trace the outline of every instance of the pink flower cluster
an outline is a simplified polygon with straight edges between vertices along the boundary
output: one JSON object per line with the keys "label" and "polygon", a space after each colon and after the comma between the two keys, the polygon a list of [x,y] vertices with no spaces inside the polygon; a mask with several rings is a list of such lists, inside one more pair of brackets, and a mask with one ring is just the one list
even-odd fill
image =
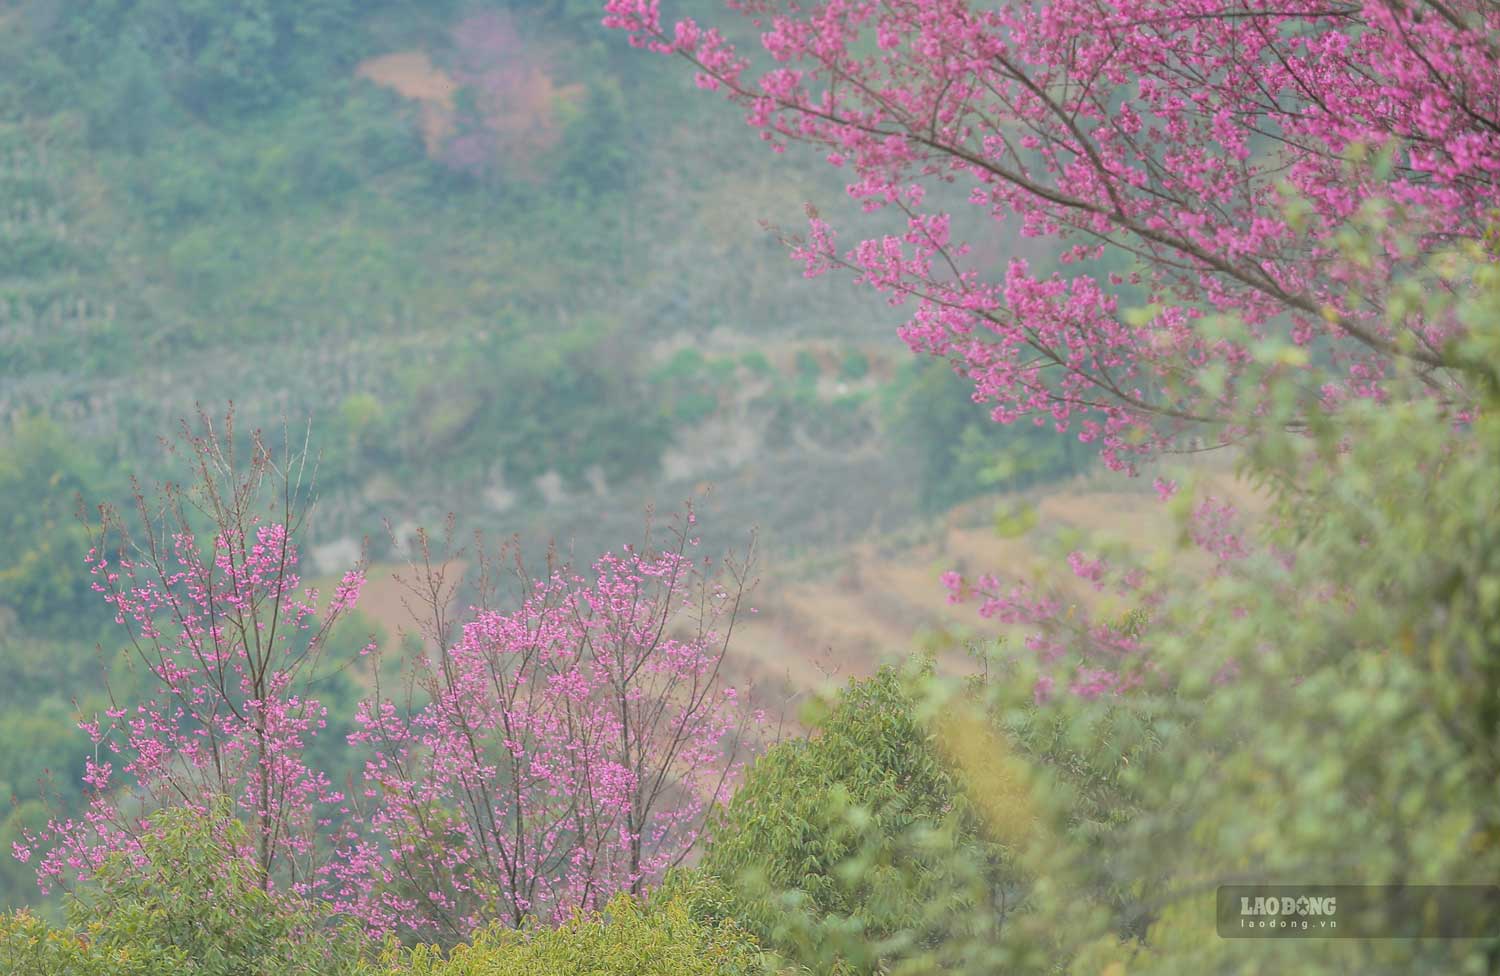
{"label": "pink flower cluster", "polygon": [[[844,246],[832,225],[809,206],[807,234],[788,240],[808,277],[839,269],[913,312],[899,333],[913,351],[947,358],[1000,424],[1027,420],[1095,445],[1110,468],[1134,473],[1145,458],[1239,440],[1271,410],[1265,371],[1302,372],[1300,411],[1333,411],[1354,398],[1384,403],[1394,371],[1409,367],[1457,421],[1472,415],[1454,317],[1388,303],[1389,283],[1445,247],[1492,240],[1500,196],[1500,7],[1485,0],[1003,0],[989,5],[953,0],[725,0],[759,31],[761,65],[691,19],[664,27],[657,0],[606,0],[604,25],[628,32],[632,44],[691,62],[703,87],[724,92],[775,150],[794,142],[818,146],[831,166],[850,168],[849,196],[891,220],[887,232]],[[1142,624],[1106,625],[1034,586],[945,575],[954,599],[978,597],[981,615],[1032,629],[1028,643],[1050,667],[1070,655],[1070,690],[1087,697],[1119,692],[1151,669],[1141,658]],[[1250,551],[1232,510],[1210,499],[1194,510],[1189,535],[1222,572]],[[1070,568],[1096,588],[1123,587],[1143,612],[1156,600],[1141,578],[1075,552]],[[987,266],[954,227],[998,224],[1004,267]],[[1060,245],[1060,271],[1036,272],[1015,243],[1045,237]],[[1049,672],[1035,690],[1045,700],[1059,682]],[[1157,480],[1157,494],[1168,499],[1177,485]],[[1126,288],[1140,317],[1121,307]]]}

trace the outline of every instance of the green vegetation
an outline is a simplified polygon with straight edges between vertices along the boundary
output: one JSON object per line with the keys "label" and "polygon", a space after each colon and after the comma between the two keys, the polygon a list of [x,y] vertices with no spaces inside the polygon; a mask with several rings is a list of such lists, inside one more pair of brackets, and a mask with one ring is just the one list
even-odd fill
{"label": "green vegetation", "polygon": [[763,971],[756,941],[731,921],[704,923],[694,918],[687,907],[702,882],[685,884],[673,896],[640,901],[619,895],[601,915],[581,915],[559,927],[536,925],[520,930],[495,927],[446,952],[431,946],[381,948],[320,910],[293,897],[267,894],[243,852],[244,826],[216,811],[205,817],[175,809],[156,814],[163,831],[147,837],[138,858],[115,854],[86,888],[66,901],[67,923],[55,926],[26,911],[0,916],[0,965],[5,972],[38,976],[491,976],[570,976],[583,972],[608,976],[742,976]]}
{"label": "green vegetation", "polygon": [[0,553],[0,588],[7,608],[36,633],[63,639],[92,636],[105,618],[105,609],[91,588],[89,574],[84,563],[88,550],[87,533],[79,512],[86,499],[96,503],[105,497],[105,474],[100,465],[76,445],[58,425],[43,417],[22,416],[13,422],[0,457],[0,496],[13,501],[0,512],[0,531],[8,543]]}
{"label": "green vegetation", "polygon": [[[821,972],[876,972],[879,962],[948,942],[955,927],[991,929],[1010,882],[1003,848],[982,838],[960,774],[945,762],[931,731],[920,719],[914,692],[931,670],[907,677],[888,667],[870,680],[851,684],[816,719],[811,737],[779,743],[758,759],[716,824],[699,870],[725,883],[723,896],[711,903],[712,911],[743,922],[767,945]],[[959,863],[981,871],[964,870],[964,885],[952,870]]]}
{"label": "green vegetation", "polygon": [[499,926],[480,932],[469,942],[445,953],[424,945],[386,955],[391,976],[572,976],[583,972],[597,976],[750,976],[763,971],[756,942],[732,921],[702,923],[689,912],[690,893],[680,893],[673,897],[638,901],[626,895],[616,896],[601,915],[580,915],[558,927],[540,926],[518,930]]}
{"label": "green vegetation", "polygon": [[990,490],[1022,490],[1085,470],[1094,460],[1093,448],[1071,436],[1058,436],[1053,430],[1025,424],[1002,426],[991,421],[986,410],[966,396],[965,385],[941,359],[903,362],[895,380],[884,392],[883,413],[895,439],[919,452],[920,495],[924,506],[935,513]]}
{"label": "green vegetation", "polygon": [[114,854],[87,890],[67,900],[67,924],[56,928],[25,911],[0,917],[0,966],[7,972],[41,976],[278,976],[285,974],[357,976],[376,972],[366,961],[370,954],[360,934],[330,921],[325,912],[292,899],[268,895],[248,861],[236,853],[246,844],[242,824],[212,813],[206,818],[181,809],[158,813],[166,829],[145,839],[139,858]]}

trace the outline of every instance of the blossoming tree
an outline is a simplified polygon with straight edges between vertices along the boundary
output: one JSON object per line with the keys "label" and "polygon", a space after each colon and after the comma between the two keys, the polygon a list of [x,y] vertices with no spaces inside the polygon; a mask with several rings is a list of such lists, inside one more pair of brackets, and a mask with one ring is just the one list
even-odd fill
{"label": "blossoming tree", "polygon": [[150,674],[144,700],[115,702],[107,714],[81,723],[96,745],[84,777],[92,797],[81,820],[54,823],[15,852],[25,860],[40,845],[39,876],[44,885],[81,880],[94,872],[111,853],[138,851],[151,814],[163,807],[188,807],[205,814],[219,798],[226,798],[246,827],[246,852],[267,888],[278,882],[304,893],[314,889],[329,852],[343,797],[325,773],[308,764],[305,750],[326,722],[327,710],[309,688],[325,670],[321,654],[334,624],[355,604],[364,582],[362,565],[349,570],[328,600],[300,583],[294,535],[301,525],[300,493],[306,455],[273,454],[257,430],[248,437],[249,453],[237,452],[232,410],[220,430],[201,412],[198,431],[185,424],[182,439],[197,476],[189,487],[167,483],[153,499],[137,484],[134,526],[118,511],[102,507],[89,558],[97,590],[114,609],[137,661]]}
{"label": "blossoming tree", "polygon": [[[1096,444],[1106,465],[1125,472],[1164,452],[1223,445],[1275,426],[1304,430],[1356,400],[1382,402],[1415,389],[1459,423],[1469,420],[1485,367],[1461,352],[1466,327],[1454,310],[1468,277],[1428,272],[1433,257],[1469,246],[1493,257],[1500,184],[1500,8],[1480,0],[1290,0],[1006,0],[994,5],[952,0],[725,0],[759,31],[760,68],[716,27],[663,20],[658,0],[606,0],[604,24],[627,32],[634,45],[689,61],[701,87],[726,93],[777,151],[795,142],[820,148],[831,165],[853,169],[847,192],[869,212],[889,214],[889,232],[841,248],[834,227],[809,205],[807,234],[787,239],[810,277],[840,268],[913,312],[900,334],[913,351],[947,358],[1001,424],[1027,420]],[[990,575],[944,578],[955,600],[977,596],[982,615],[1031,630],[1027,645],[1076,693],[1089,698],[1135,686],[1151,672],[1146,633],[1161,581],[1077,551],[1069,561],[1074,574],[1138,608],[1124,621],[1099,621],[1047,588]],[[1189,514],[1189,535],[1221,568],[1253,547],[1230,506],[1205,498]],[[999,268],[980,262],[961,226],[989,227],[1003,254],[1019,238],[1048,238],[1058,246],[1061,270],[1041,274],[1018,256]],[[1058,680],[1049,671],[1037,680],[1037,697],[1049,696]]]}
{"label": "blossoming tree", "polygon": [[[823,148],[831,164],[853,168],[848,192],[868,210],[892,213],[891,231],[842,250],[831,225],[810,208],[810,231],[794,243],[809,276],[840,267],[914,311],[900,334],[913,350],[949,358],[1001,423],[1027,418],[1098,444],[1106,464],[1123,469],[1164,450],[1233,440],[1260,391],[1243,373],[1255,342],[1288,338],[1296,347],[1283,366],[1333,365],[1307,397],[1307,409],[1325,409],[1352,397],[1379,397],[1393,368],[1417,369],[1433,395],[1460,411],[1469,399],[1451,342],[1457,323],[1385,306],[1381,284],[1431,247],[1484,236],[1500,199],[1500,11],[1480,1],[1041,0],[980,5],[961,0],[726,0],[758,28],[766,63],[760,71],[720,31],[687,19],[665,24],[657,0],[606,0],[604,24],[627,31],[633,44],[690,61],[702,87],[725,91],[776,149],[796,141]],[[978,266],[942,206],[971,206],[1009,229],[997,233],[1064,241],[1067,274],[1038,274],[1018,258],[1003,268]],[[1356,255],[1339,245],[1349,223],[1376,199],[1390,227]],[[1122,312],[1118,286],[1136,286],[1151,312],[1137,322]],[[1248,327],[1230,336],[1206,326],[1215,315],[1231,315]]]}
{"label": "blossoming tree", "polygon": [[[495,916],[518,926],[528,916],[560,920],[576,909],[597,910],[617,891],[639,892],[692,851],[710,805],[725,799],[737,771],[742,734],[754,724],[720,677],[728,644],[748,584],[747,565],[729,561],[721,574],[693,554],[695,517],[690,507],[660,548],[651,540],[598,558],[587,571],[578,571],[550,556],[547,573],[534,578],[516,554],[511,571],[520,593],[514,610],[480,609],[450,640],[446,607],[455,589],[424,538],[410,589],[430,622],[424,629],[434,651],[415,660],[402,707],[390,698],[363,704],[354,740],[374,748],[364,779],[371,835],[346,865],[351,909],[379,928],[451,938]],[[486,560],[482,591],[493,576]]]}

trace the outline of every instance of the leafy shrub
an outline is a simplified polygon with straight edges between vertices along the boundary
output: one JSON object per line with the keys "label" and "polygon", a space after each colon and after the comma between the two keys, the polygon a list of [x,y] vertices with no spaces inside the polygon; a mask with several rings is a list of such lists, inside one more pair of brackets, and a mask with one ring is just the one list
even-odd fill
{"label": "leafy shrub", "polygon": [[817,357],[809,350],[804,348],[797,351],[794,362],[796,375],[799,380],[804,383],[814,383],[822,375],[822,367]]}
{"label": "leafy shrub", "polygon": [[136,854],[113,854],[88,889],[66,899],[67,925],[55,928],[26,911],[0,917],[0,971],[34,976],[345,976],[372,973],[363,941],[352,929],[335,925],[322,910],[267,890],[252,863],[239,854],[248,841],[243,827],[219,808],[206,817],[185,809],[161,810]]}
{"label": "leafy shrub", "polygon": [[391,976],[572,976],[586,973],[592,976],[737,976],[761,971],[759,952],[753,938],[729,920],[706,923],[693,916],[686,892],[642,902],[622,893],[611,901],[603,913],[580,914],[558,928],[533,925],[519,930],[498,925],[480,932],[469,942],[445,953],[426,944],[406,950],[388,950],[385,958]]}
{"label": "leafy shrub", "polygon": [[29,507],[11,506],[0,511],[0,521],[7,543],[0,555],[0,609],[13,610],[26,633],[56,637],[89,637],[107,620],[91,588],[92,581],[83,561],[88,548],[87,533],[77,514],[82,498],[97,499],[104,476],[103,467],[72,441],[64,429],[47,418],[21,416],[0,433],[0,497],[33,499]]}
{"label": "leafy shrub", "polygon": [[739,356],[739,362],[754,374],[761,376],[768,376],[774,373],[774,367],[767,356],[759,350],[751,350]]}
{"label": "leafy shrub", "polygon": [[[866,681],[850,683],[815,724],[814,736],[780,743],[758,759],[718,822],[699,869],[724,885],[716,898],[701,890],[694,899],[702,917],[737,917],[769,947],[819,972],[878,972],[895,959],[938,944],[973,921],[985,927],[1004,915],[1009,883],[1004,846],[982,836],[962,778],[945,762],[934,735],[920,714],[915,687],[931,675],[930,666],[907,676],[888,666]],[[954,868],[960,865],[977,870],[962,879]]]}
{"label": "leafy shrub", "polygon": [[870,365],[868,358],[864,353],[857,350],[852,350],[845,355],[840,364],[839,375],[841,379],[853,381],[863,379],[869,372]]}

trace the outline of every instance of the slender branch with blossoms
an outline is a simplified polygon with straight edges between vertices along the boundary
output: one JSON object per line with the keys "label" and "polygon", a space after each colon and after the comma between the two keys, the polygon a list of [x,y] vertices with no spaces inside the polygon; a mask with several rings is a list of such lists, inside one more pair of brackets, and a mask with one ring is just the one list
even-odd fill
{"label": "slender branch with blossoms", "polygon": [[[808,234],[791,240],[810,277],[841,267],[897,303],[917,304],[900,335],[914,351],[949,358],[1002,424],[1027,418],[1098,444],[1105,463],[1122,470],[1161,452],[1241,435],[1228,416],[1247,415],[1264,388],[1241,380],[1254,342],[1287,339],[1335,370],[1306,407],[1325,410],[1351,397],[1380,398],[1394,368],[1416,368],[1433,396],[1461,411],[1470,399],[1452,341],[1461,326],[1448,316],[1388,315],[1382,283],[1432,249],[1483,238],[1500,203],[1500,9],[1483,0],[1328,2],[1324,0],[1044,0],[975,7],[964,0],[726,0],[758,29],[768,67],[759,74],[722,33],[686,18],[666,27],[657,0],[606,0],[604,24],[628,32],[632,44],[689,61],[702,87],[727,93],[775,149],[797,141],[823,148],[831,165],[852,167],[851,197],[896,217],[891,232],[842,250],[832,225],[810,208]],[[1064,243],[1066,274],[1037,274],[1019,257],[1002,269],[976,267],[946,212],[922,209],[929,192],[953,184],[1008,237],[1049,237]],[[1352,255],[1341,237],[1374,199],[1390,229]],[[1139,287],[1155,312],[1138,324],[1122,314],[1117,286]],[[1202,327],[1212,315],[1230,315],[1247,325],[1242,337],[1224,337]],[[1286,191],[1304,203],[1288,213]],[[1203,383],[1206,366],[1223,381]]]}
{"label": "slender branch with blossoms", "polygon": [[[958,572],[945,572],[941,579],[950,604],[972,603],[980,617],[1024,631],[1023,645],[1039,665],[1033,696],[1039,703],[1050,699],[1059,687],[1082,699],[1122,694],[1148,683],[1158,685],[1166,679],[1149,654],[1163,603],[1183,582],[1172,574],[1149,570],[1136,558],[1122,552],[1118,558],[1076,549],[1064,558],[1071,578],[1131,609],[1113,617],[1076,598],[1077,585],[1008,580],[987,572],[967,581]],[[1182,553],[1194,570],[1215,578],[1231,574],[1253,553],[1272,551],[1252,545],[1247,520],[1232,502],[1209,494],[1182,513]],[[1158,492],[1165,497],[1175,494],[1177,486],[1158,480]]]}

